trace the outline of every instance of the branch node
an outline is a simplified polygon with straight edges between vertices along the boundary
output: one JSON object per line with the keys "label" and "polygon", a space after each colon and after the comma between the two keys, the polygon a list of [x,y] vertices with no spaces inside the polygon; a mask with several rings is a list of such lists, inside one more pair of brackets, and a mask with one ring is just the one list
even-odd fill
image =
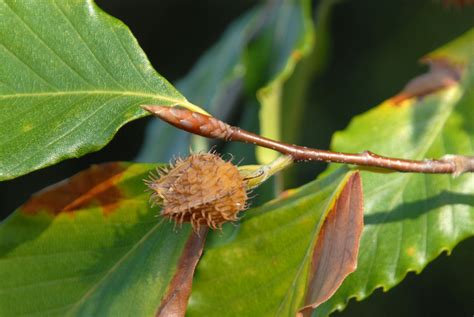
{"label": "branch node", "polygon": [[474,157],[470,156],[456,155],[449,154],[442,157],[441,160],[442,161],[450,163],[453,167],[453,174],[452,172],[453,177],[456,177],[463,173],[470,172],[474,172]]}

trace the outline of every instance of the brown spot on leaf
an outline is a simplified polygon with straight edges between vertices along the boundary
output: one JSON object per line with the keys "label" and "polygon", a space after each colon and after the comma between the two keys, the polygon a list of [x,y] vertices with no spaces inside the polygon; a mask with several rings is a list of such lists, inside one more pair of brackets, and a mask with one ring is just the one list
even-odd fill
{"label": "brown spot on leaf", "polygon": [[290,197],[294,194],[295,190],[293,189],[288,189],[283,191],[278,195],[279,200],[280,199],[286,199]]}
{"label": "brown spot on leaf", "polygon": [[398,105],[402,102],[408,99],[418,97],[422,97],[457,84],[461,77],[462,67],[458,65],[455,65],[446,59],[437,58],[439,59],[425,58],[421,63],[428,64],[430,68],[428,72],[417,77],[408,82],[401,92],[394,96],[390,100],[394,105]]}
{"label": "brown spot on leaf", "polygon": [[313,309],[320,305],[331,297],[339,287],[347,276],[356,269],[360,238],[363,227],[363,195],[360,174],[357,172],[350,177],[344,187],[331,210],[328,214],[321,229],[313,252],[309,275],[309,281],[305,301],[305,306],[298,311],[298,316],[310,316]]}
{"label": "brown spot on leaf", "polygon": [[195,269],[202,254],[206,238],[209,228],[206,226],[201,226],[197,235],[193,232],[187,242],[180,259],[175,273],[171,281],[166,294],[163,298],[157,313],[156,312],[156,317],[180,317],[185,315],[189,297],[191,293],[192,283]]}
{"label": "brown spot on leaf", "polygon": [[114,162],[97,165],[93,165],[88,169],[77,174],[63,181],[53,185],[33,195],[20,209],[27,214],[35,214],[41,211],[45,211],[54,215],[64,212],[72,213],[77,210],[97,204],[102,207],[104,214],[108,214],[114,211],[117,207],[122,194],[119,188],[115,186],[122,175],[124,168],[119,163]]}
{"label": "brown spot on leaf", "polygon": [[299,50],[293,50],[291,54],[291,56],[295,61],[299,61],[303,56],[302,52]]}

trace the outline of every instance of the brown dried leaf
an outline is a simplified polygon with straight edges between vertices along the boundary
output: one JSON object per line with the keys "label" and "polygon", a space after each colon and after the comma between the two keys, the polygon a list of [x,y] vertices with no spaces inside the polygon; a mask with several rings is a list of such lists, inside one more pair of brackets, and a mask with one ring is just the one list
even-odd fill
{"label": "brown dried leaf", "polygon": [[313,253],[310,269],[308,288],[305,301],[305,306],[299,311],[298,316],[310,316],[312,310],[330,298],[339,287],[347,276],[356,269],[360,238],[363,227],[363,195],[360,174],[357,172],[351,176],[344,187],[327,217],[320,231]]}
{"label": "brown dried leaf", "polygon": [[446,59],[439,59],[427,58],[422,60],[422,63],[428,64],[430,68],[428,72],[417,77],[408,82],[401,92],[391,98],[393,104],[397,105],[406,100],[411,98],[420,97],[433,93],[437,91],[457,84],[461,77],[462,68],[458,65],[454,65]]}
{"label": "brown dried leaf", "polygon": [[108,214],[114,211],[118,207],[118,203],[123,196],[119,188],[115,186],[120,179],[125,169],[120,163],[114,162],[98,165],[94,165],[90,168],[75,175],[59,183],[53,185],[33,195],[29,201],[20,208],[25,214],[35,214],[41,211],[45,211],[53,215],[58,215],[59,213],[66,212],[72,213],[77,210],[92,204],[97,204],[102,207],[104,214]]}

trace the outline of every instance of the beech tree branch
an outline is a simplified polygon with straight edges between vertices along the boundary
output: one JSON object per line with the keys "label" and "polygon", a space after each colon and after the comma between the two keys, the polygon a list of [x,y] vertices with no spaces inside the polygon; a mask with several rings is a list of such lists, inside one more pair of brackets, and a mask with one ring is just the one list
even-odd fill
{"label": "beech tree branch", "polygon": [[335,152],[288,144],[269,139],[236,127],[231,126],[216,118],[179,107],[174,107],[150,105],[144,105],[141,107],[156,116],[180,129],[199,135],[210,138],[250,143],[271,149],[290,156],[296,161],[319,161],[382,168],[401,172],[420,173],[452,174],[457,176],[463,173],[474,172],[474,156],[447,155],[439,159],[411,160],[381,156],[366,150],[361,153],[351,153]]}

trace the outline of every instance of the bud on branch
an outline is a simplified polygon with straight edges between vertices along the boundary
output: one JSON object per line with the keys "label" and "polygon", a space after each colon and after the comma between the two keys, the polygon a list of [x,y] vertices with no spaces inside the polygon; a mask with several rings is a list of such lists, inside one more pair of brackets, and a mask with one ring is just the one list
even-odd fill
{"label": "bud on branch", "polygon": [[411,160],[381,156],[373,153],[369,151],[365,151],[359,154],[327,151],[288,144],[269,139],[244,130],[240,128],[231,126],[213,117],[179,107],[145,105],[141,107],[154,115],[180,129],[199,135],[210,138],[221,139],[227,141],[237,141],[254,144],[271,149],[292,157],[296,161],[319,161],[382,168],[401,172],[424,173],[451,174],[455,176],[468,172],[474,172],[474,156],[448,155],[436,160]]}

